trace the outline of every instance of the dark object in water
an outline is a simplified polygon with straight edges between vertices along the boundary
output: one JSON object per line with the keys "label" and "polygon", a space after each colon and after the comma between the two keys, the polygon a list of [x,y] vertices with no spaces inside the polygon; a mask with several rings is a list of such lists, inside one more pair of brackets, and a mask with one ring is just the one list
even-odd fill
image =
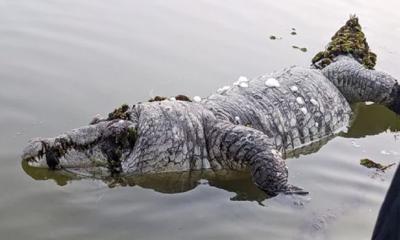
{"label": "dark object in water", "polygon": [[382,171],[384,171],[390,167],[394,165],[394,163],[392,163],[388,165],[385,166],[379,163],[378,163],[366,158],[367,159],[361,159],[360,161],[360,165],[364,166],[368,168],[374,168],[378,169]]}
{"label": "dark object in water", "polygon": [[307,52],[307,48],[303,47],[299,47],[295,45],[293,45],[292,48],[297,49],[303,52]]}
{"label": "dark object in water", "polygon": [[400,167],[398,167],[396,172],[379,213],[377,220],[372,237],[372,240],[400,240]]}

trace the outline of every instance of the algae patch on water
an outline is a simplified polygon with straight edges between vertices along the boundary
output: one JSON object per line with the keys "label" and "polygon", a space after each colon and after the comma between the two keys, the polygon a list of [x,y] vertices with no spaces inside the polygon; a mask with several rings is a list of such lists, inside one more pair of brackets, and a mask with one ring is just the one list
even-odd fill
{"label": "algae patch on water", "polygon": [[307,52],[307,48],[303,47],[298,47],[300,46],[293,45],[292,47],[293,49],[297,49],[303,52]]}
{"label": "algae patch on water", "polygon": [[360,160],[360,165],[361,165],[368,168],[374,168],[379,170],[384,171],[394,165],[396,164],[392,163],[388,165],[384,165],[373,161],[367,158]]}

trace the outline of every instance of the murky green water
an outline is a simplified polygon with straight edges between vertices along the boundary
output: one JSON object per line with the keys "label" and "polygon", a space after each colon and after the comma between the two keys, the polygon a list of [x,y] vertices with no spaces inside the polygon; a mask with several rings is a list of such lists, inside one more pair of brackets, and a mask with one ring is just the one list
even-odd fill
{"label": "murky green water", "polygon": [[[249,174],[219,173],[167,174],[127,180],[120,185],[96,180],[74,180],[43,170],[30,169],[22,165],[19,156],[28,139],[38,136],[52,136],[72,128],[87,124],[95,113],[107,113],[122,102],[131,103],[145,100],[155,95],[174,95],[181,94],[206,96],[219,87],[234,82],[240,74],[251,77],[293,65],[308,65],[312,56],[326,44],[333,33],[341,26],[351,13],[358,14],[371,47],[378,55],[378,67],[399,78],[400,4],[395,1],[297,1],[293,0],[273,1],[167,1],[21,0],[0,0],[0,235],[2,239],[234,239],[369,239],[380,205],[393,174],[394,167],[382,173],[359,166],[359,159],[369,158],[384,164],[398,163],[400,159],[400,118],[381,106],[354,105],[357,115],[349,132],[319,146],[315,145],[305,151],[312,154],[291,157],[288,161],[291,181],[311,192],[308,196],[280,196],[269,199],[251,184]],[[271,41],[271,35],[283,38]],[[293,47],[307,48],[306,53]],[[292,35],[292,28],[296,29],[296,35]]]}

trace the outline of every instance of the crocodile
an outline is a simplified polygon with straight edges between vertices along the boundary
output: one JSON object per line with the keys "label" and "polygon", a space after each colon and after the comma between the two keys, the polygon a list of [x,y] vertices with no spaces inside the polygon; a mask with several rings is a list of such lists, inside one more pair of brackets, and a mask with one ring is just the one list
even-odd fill
{"label": "crocodile", "polygon": [[215,93],[203,99],[196,97],[192,100],[185,98],[159,98],[129,106],[124,105],[116,109],[106,117],[96,117],[89,125],[74,129],[52,138],[32,138],[22,153],[22,159],[32,166],[66,171],[97,178],[113,176],[130,176],[174,172],[230,169],[228,170],[249,171],[256,186],[272,196],[281,193],[308,194],[304,189],[288,183],[288,169],[285,163],[285,156],[292,151],[325,139],[329,139],[347,128],[351,122],[352,112],[350,104],[360,102],[371,101],[385,106],[396,113],[400,114],[400,88],[397,80],[389,74],[375,70],[376,56],[370,49],[356,16],[351,16],[344,26],[338,30],[324,51],[317,54],[309,67],[292,66],[283,70],[251,79],[240,77],[233,85],[221,88]]}

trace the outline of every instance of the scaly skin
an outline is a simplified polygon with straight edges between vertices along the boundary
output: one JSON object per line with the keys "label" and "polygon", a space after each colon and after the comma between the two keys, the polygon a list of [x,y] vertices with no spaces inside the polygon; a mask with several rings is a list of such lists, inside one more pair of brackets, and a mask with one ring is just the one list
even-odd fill
{"label": "scaly skin", "polygon": [[[282,154],[331,136],[349,125],[351,114],[349,103],[361,101],[373,101],[387,106],[396,112],[400,113],[400,92],[398,82],[388,74],[367,69],[349,55],[336,57],[333,63],[322,69],[291,67],[280,72],[252,79],[246,85],[236,85],[218,94],[213,94],[199,103],[169,100],[141,103],[128,108],[122,119],[98,119],[91,125],[73,130],[55,138],[45,138],[33,139],[25,149],[22,158],[28,161],[30,165],[55,169],[63,169],[93,176],[126,175],[211,169],[216,170],[221,169],[250,170],[254,183],[260,188],[272,195],[282,192],[287,193],[307,193],[300,188],[287,184],[288,172]],[[278,82],[279,86],[266,85],[268,79]]]}

